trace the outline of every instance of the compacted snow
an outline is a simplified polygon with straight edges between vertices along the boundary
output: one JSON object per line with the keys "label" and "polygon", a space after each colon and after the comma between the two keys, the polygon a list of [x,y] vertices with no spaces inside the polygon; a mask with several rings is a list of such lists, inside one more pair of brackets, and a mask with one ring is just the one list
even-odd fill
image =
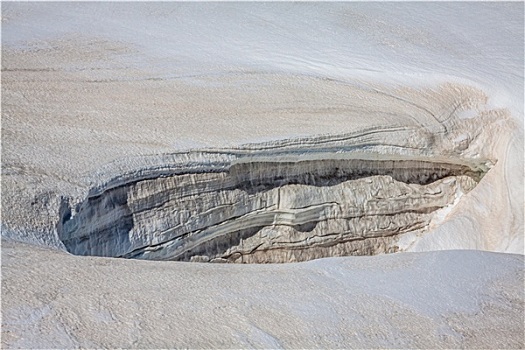
{"label": "compacted snow", "polygon": [[[523,191],[523,68],[524,36],[523,3],[41,3],[2,3],[2,346],[7,348],[86,347],[193,347],[336,348],[365,347],[452,347],[519,348],[524,346],[523,267],[524,196]],[[80,210],[92,210],[85,197],[111,183],[128,184],[153,173],[181,167],[180,154],[188,168],[199,169],[210,158],[183,156],[188,149],[204,149],[231,159],[254,152],[268,161],[303,160],[315,150],[325,157],[363,157],[372,161],[434,161],[443,164],[482,164],[488,171],[468,192],[457,191],[423,226],[397,236],[386,251],[399,250],[405,252],[383,256],[330,258],[303,263],[241,266],[72,256],[65,251],[63,225]],[[151,224],[160,225],[153,212],[143,211]],[[146,189],[153,192],[165,186],[161,181]],[[70,241],[81,240],[72,229]],[[393,196],[405,196],[392,186]],[[109,213],[104,220],[119,220]]]}
{"label": "compacted snow", "polygon": [[519,348],[523,346],[523,256],[475,251],[448,251],[421,253],[404,253],[370,257],[329,258],[302,263],[261,265],[211,264],[130,260],[71,256],[61,252],[3,241],[3,310],[2,341],[6,347],[37,348],[273,348],[482,348]]}

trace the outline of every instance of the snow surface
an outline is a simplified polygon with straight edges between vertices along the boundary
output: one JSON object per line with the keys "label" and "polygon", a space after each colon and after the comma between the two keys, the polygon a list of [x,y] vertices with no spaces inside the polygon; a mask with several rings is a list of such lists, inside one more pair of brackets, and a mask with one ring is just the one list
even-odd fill
{"label": "snow surface", "polygon": [[[1,3],[2,9],[2,225],[15,215],[30,215],[33,195],[58,189],[84,195],[81,174],[118,157],[204,146],[222,146],[278,138],[337,132],[370,123],[399,123],[360,115],[348,120],[348,110],[331,115],[283,114],[289,109],[348,105],[363,95],[344,86],[378,89],[384,87],[436,88],[442,82],[474,86],[488,94],[487,108],[506,108],[518,126],[493,153],[499,155],[497,165],[474,191],[465,196],[444,223],[412,245],[412,250],[463,249],[489,249],[523,254],[523,127],[524,3],[447,2],[419,3],[121,3],[117,2],[59,3]],[[523,347],[523,256],[467,251],[412,253],[376,257],[331,259],[279,266],[239,266],[191,265],[76,257],[5,240],[2,246],[2,347],[307,347]],[[30,217],[25,220],[35,227],[52,225]],[[172,117],[173,106],[188,112]],[[36,229],[32,236],[44,234]]]}
{"label": "snow surface", "polygon": [[475,251],[452,251],[395,254],[371,257],[329,258],[302,263],[259,265],[235,265],[145,261],[71,256],[65,253],[3,241],[3,312],[2,343],[9,347],[33,348],[181,348],[516,348],[523,346],[523,256]]}
{"label": "snow surface", "polygon": [[80,36],[108,39],[132,45],[136,50],[132,55],[121,57],[124,63],[153,71],[160,77],[181,77],[240,68],[343,78],[362,78],[396,82],[404,84],[429,84],[450,79],[470,82],[490,90],[493,103],[512,109],[517,119],[523,122],[523,44],[523,3],[402,3],[178,3],[136,3],[132,5],[116,2],[101,3],[64,3],[59,6],[52,3],[4,3],[2,11],[4,26],[2,41],[5,46],[22,46],[36,42],[43,47],[52,40]]}

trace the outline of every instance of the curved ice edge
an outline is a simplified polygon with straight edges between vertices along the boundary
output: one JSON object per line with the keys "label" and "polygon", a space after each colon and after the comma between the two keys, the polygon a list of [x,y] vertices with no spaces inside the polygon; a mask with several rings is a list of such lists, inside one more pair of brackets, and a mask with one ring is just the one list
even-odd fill
{"label": "curved ice edge", "polygon": [[125,185],[153,178],[184,174],[210,172],[227,172],[234,164],[257,162],[297,162],[315,160],[341,160],[350,159],[386,161],[418,161],[434,163],[444,163],[469,167],[473,171],[484,174],[494,166],[496,161],[478,158],[466,158],[451,154],[441,155],[429,148],[424,147],[418,148],[401,145],[390,144],[369,140],[358,142],[360,137],[376,132],[414,132],[408,128],[394,128],[386,130],[373,131],[369,130],[358,134],[326,135],[247,144],[236,147],[192,149],[170,153],[147,155],[140,155],[118,159],[103,166],[86,177],[91,184],[87,197],[96,197],[105,191]]}

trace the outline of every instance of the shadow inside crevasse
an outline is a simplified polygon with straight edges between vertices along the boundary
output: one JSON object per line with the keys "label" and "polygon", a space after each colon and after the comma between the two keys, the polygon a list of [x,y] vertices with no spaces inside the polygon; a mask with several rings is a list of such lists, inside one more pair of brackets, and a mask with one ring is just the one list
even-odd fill
{"label": "shadow inside crevasse", "polygon": [[[298,161],[245,161],[232,164],[226,169],[179,174],[144,180],[129,181],[117,187],[110,188],[86,199],[73,214],[65,201],[61,206],[57,230],[60,238],[69,252],[74,254],[149,259],[193,261],[205,261],[228,255],[228,248],[237,246],[247,239],[253,237],[265,227],[279,229],[279,225],[274,217],[260,211],[249,224],[244,221],[236,222],[258,208],[253,207],[255,197],[265,202],[265,193],[291,185],[299,185],[329,188],[349,181],[380,176],[388,176],[399,182],[424,186],[448,177],[467,176],[477,183],[485,175],[485,171],[460,164],[413,160],[325,159]],[[285,207],[276,211],[293,217],[288,225],[298,234],[307,237],[316,227],[323,214],[314,210],[307,214],[307,219],[296,219],[293,213],[287,214]],[[143,181],[149,181],[146,197],[139,196],[133,205],[129,203],[129,191]],[[409,207],[403,207],[400,212],[384,213],[383,216],[414,213],[423,216],[440,207],[414,209]],[[243,191],[242,202],[232,203],[221,197],[225,191]],[[346,250],[359,250],[358,246],[349,244],[346,237],[334,238],[334,244],[347,244]],[[392,228],[393,232],[423,225],[423,221],[416,221]],[[191,213],[190,217],[175,220],[167,219],[170,215],[179,216],[183,212]],[[156,218],[156,212],[169,202],[169,211]],[[181,182],[168,180],[178,176],[188,176]],[[347,228],[331,234],[348,235]],[[372,238],[378,240],[382,235],[379,230]],[[194,201],[195,207],[187,207],[190,199]],[[223,207],[224,212],[218,213],[214,207]],[[158,232],[150,228],[152,224],[158,225]],[[330,246],[331,242],[325,242],[321,246]],[[362,216],[378,214],[362,213]],[[182,191],[177,186],[186,186]],[[360,234],[354,230],[353,235]],[[373,244],[384,244],[379,241]],[[304,247],[297,250],[310,249]],[[311,205],[305,202],[303,206]]]}

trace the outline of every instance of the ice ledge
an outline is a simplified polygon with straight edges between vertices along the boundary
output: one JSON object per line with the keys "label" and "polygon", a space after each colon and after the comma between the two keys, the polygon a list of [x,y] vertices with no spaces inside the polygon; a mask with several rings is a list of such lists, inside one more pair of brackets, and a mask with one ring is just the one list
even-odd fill
{"label": "ice ledge", "polygon": [[[75,254],[165,260],[247,262],[284,262],[308,260],[324,256],[367,255],[396,251],[400,248],[396,242],[401,234],[425,229],[443,208],[449,208],[458,202],[458,193],[467,193],[479,182],[491,166],[491,161],[456,157],[432,156],[433,148],[408,147],[402,144],[373,143],[373,135],[386,130],[371,130],[360,134],[287,140],[221,150],[202,150],[135,158],[135,162],[116,162],[99,172],[102,179],[116,169],[126,170],[120,175],[114,176],[92,187],[86,199],[72,208],[64,202],[57,226],[59,237],[69,251]],[[403,129],[407,134],[418,131]],[[133,164],[142,164],[133,171]]]}

